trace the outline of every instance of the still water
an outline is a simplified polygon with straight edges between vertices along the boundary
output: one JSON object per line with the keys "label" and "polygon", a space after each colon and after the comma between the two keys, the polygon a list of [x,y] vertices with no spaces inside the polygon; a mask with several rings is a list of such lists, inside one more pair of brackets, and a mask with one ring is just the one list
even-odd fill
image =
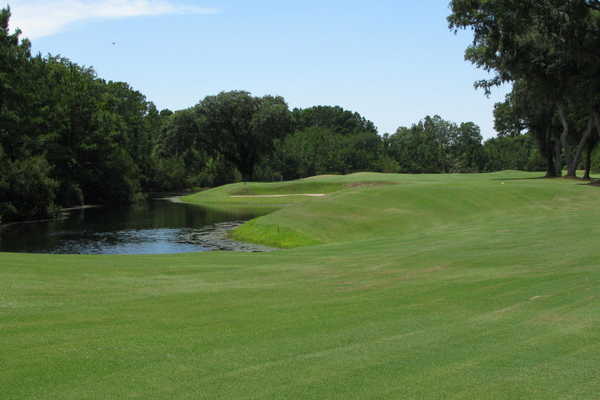
{"label": "still water", "polygon": [[0,251],[7,252],[47,253],[62,254],[170,254],[174,253],[208,251],[208,249],[197,244],[186,243],[185,239],[191,232],[216,223],[237,220],[247,220],[257,216],[257,213],[224,213],[196,206],[162,200],[152,200],[132,207],[100,207],[69,211],[64,218],[49,221],[20,223],[0,227]]}

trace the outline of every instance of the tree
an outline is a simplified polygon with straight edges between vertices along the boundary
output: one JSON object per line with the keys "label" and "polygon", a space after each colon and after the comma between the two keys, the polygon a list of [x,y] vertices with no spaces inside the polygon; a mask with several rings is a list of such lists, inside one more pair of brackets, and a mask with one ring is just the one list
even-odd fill
{"label": "tree", "polygon": [[525,123],[517,111],[516,112],[512,93],[507,94],[504,102],[499,102],[494,105],[494,127],[499,137],[508,136],[518,136],[522,134],[525,129]]}
{"label": "tree", "polygon": [[536,152],[535,143],[532,138],[527,135],[513,136],[508,136],[491,138],[484,143],[483,148],[485,155],[485,165],[484,170],[489,172],[504,170],[535,170],[539,169],[539,153]]}
{"label": "tree", "polygon": [[21,159],[30,155],[27,148],[30,139],[29,132],[21,128],[23,120],[29,115],[29,104],[30,96],[28,75],[30,71],[30,41],[20,38],[21,31],[17,29],[12,35],[9,31],[10,8],[0,9],[0,142],[7,157],[12,160]]}
{"label": "tree", "polygon": [[329,129],[339,134],[346,135],[361,132],[377,133],[377,129],[373,123],[362,116],[359,113],[346,110],[338,106],[316,106],[305,109],[293,109],[294,127],[296,132],[311,127],[317,127]]}
{"label": "tree", "polygon": [[481,144],[482,139],[479,127],[472,122],[457,124],[447,121],[436,115],[432,117],[428,116],[418,123],[409,128],[403,127],[398,128],[397,132],[386,140],[389,155],[397,161],[402,172],[425,173],[476,172],[481,169],[483,162],[483,150]]}
{"label": "tree", "polygon": [[327,173],[339,173],[344,172],[346,168],[344,157],[344,137],[328,128],[318,127],[310,127],[303,130],[294,132],[283,139],[276,140],[275,149],[269,160],[275,170],[279,172],[284,179],[295,179]]}
{"label": "tree", "polygon": [[577,134],[579,141],[572,151],[573,141],[569,138],[574,135],[573,128],[579,123],[569,119],[569,108],[576,107],[588,114],[588,120],[595,120],[598,110],[598,100],[600,72],[600,48],[598,44],[600,32],[600,14],[594,1],[574,0],[454,0],[450,2],[452,13],[448,18],[451,29],[472,29],[475,38],[465,53],[465,58],[479,67],[496,74],[492,79],[476,82],[476,87],[482,87],[488,92],[494,86],[506,82],[525,81],[530,93],[534,93],[536,98],[548,103],[562,125],[559,148],[564,154],[554,154],[555,164],[563,156],[568,167],[568,176],[574,176],[581,152],[591,133],[589,129]]}
{"label": "tree", "polygon": [[152,186],[162,190],[178,190],[191,186],[209,186],[220,183],[229,183],[233,182],[219,177],[232,176],[234,167],[223,160],[221,156],[207,147],[201,139],[200,129],[194,108],[190,108],[170,113],[161,113],[161,129],[155,149],[155,165],[156,169],[154,173],[155,180]]}
{"label": "tree", "polygon": [[585,167],[585,171],[583,179],[587,180],[591,180],[591,171],[593,166],[592,163],[592,158],[594,151],[598,146],[600,142],[600,134],[596,133],[597,134],[591,135],[586,146],[586,154],[584,166]]}
{"label": "tree", "polygon": [[450,132],[450,141],[448,150],[450,161],[450,172],[478,172],[483,169],[485,159],[482,143],[482,138],[479,126],[472,122],[466,122],[454,127]]}
{"label": "tree", "polygon": [[55,213],[56,209],[54,201],[55,193],[58,183],[50,177],[51,167],[43,156],[31,157],[20,160],[9,160],[0,147],[0,168],[2,172],[0,179],[0,223],[8,221],[23,219],[43,218],[51,216]]}
{"label": "tree", "polygon": [[[519,122],[527,134],[534,138],[538,146],[539,152],[546,162],[546,177],[556,177],[561,175],[563,166],[561,140],[560,141],[561,129],[557,120],[552,102],[540,95],[530,83],[522,80],[514,81],[512,91],[507,96],[507,102],[510,102],[510,112],[512,116],[508,118]],[[529,143],[528,141],[524,142],[515,141],[514,143]]]}
{"label": "tree", "polygon": [[378,134],[371,131],[360,131],[350,135],[342,135],[341,139],[343,148],[344,170],[340,172],[361,171],[376,171],[382,168],[381,163],[385,154],[384,151],[382,138]]}
{"label": "tree", "polygon": [[37,123],[36,102],[37,96],[32,78],[36,72],[31,61],[30,44],[28,40],[20,38],[20,31],[16,30],[13,34],[9,33],[10,8],[0,9],[0,217],[0,221],[45,217],[52,215],[55,207],[54,202],[57,183],[51,178],[52,168],[45,159],[42,145],[36,135],[37,131],[33,129]]}
{"label": "tree", "polygon": [[248,180],[252,179],[254,170],[261,157],[270,153],[273,148],[273,140],[284,137],[292,131],[292,123],[291,114],[287,105],[283,98],[274,96],[254,97],[247,92],[241,91],[221,92],[215,96],[208,96],[193,109],[198,126],[198,140],[204,144],[209,151],[221,155],[229,162],[237,167],[244,179]]}

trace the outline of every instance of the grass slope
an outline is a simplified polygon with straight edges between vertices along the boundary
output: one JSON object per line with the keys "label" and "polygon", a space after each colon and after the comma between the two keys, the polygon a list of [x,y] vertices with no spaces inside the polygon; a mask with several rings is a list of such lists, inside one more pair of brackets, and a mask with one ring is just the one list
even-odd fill
{"label": "grass slope", "polygon": [[[463,399],[595,399],[600,391],[600,261],[596,240],[600,231],[600,190],[571,181],[532,179],[535,175],[513,172],[495,174],[418,176],[367,174],[315,178],[280,184],[235,184],[189,197],[185,200],[214,206],[279,210],[259,218],[238,234],[246,238],[295,248],[267,254],[212,253],[159,256],[60,256],[0,254],[0,399],[50,398],[71,399],[123,398],[242,399],[287,399],[440,398]],[[256,194],[329,192],[326,198],[240,199],[229,197],[242,189]]]}

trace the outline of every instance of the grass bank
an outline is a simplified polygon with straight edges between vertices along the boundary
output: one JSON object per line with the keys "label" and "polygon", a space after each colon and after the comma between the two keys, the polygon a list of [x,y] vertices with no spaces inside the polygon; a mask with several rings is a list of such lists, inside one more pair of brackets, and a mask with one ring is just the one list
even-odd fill
{"label": "grass bank", "polygon": [[[600,229],[600,189],[565,180],[532,179],[536,174],[505,172],[481,175],[396,175],[366,174],[320,177],[287,183],[232,185],[186,197],[185,201],[217,207],[266,208],[276,211],[257,219],[237,234],[247,239],[286,246],[290,249],[268,254],[211,253],[156,256],[64,256],[0,254],[0,386],[3,399],[50,398],[70,399],[103,398],[277,399],[292,398],[353,399],[371,398],[540,399],[558,398],[595,399],[600,391],[600,266],[597,239]],[[233,198],[244,189],[248,194],[327,193],[324,198]]]}

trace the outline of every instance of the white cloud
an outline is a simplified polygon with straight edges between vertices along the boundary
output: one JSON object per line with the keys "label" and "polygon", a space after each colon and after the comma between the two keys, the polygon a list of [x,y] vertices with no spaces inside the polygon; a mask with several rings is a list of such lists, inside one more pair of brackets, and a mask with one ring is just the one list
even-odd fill
{"label": "white cloud", "polygon": [[170,14],[215,14],[219,10],[186,5],[170,0],[16,0],[0,1],[0,5],[10,4],[12,17],[10,21],[11,30],[18,27],[23,31],[23,35],[31,39],[53,35],[65,29],[68,25],[78,21],[93,19],[111,19],[144,16],[152,16]]}

